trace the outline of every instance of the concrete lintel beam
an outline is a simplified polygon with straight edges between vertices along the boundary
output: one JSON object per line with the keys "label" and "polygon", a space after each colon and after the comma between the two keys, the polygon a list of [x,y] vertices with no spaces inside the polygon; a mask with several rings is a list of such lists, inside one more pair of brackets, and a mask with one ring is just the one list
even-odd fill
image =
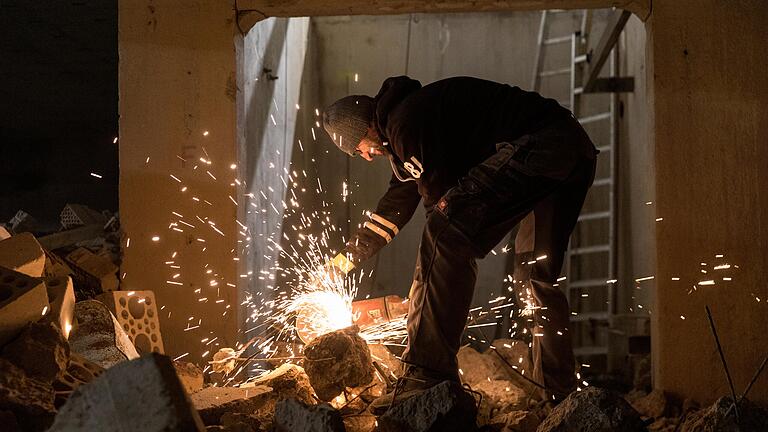
{"label": "concrete lintel beam", "polygon": [[342,15],[381,15],[415,13],[485,12],[498,11],[516,11],[558,9],[576,9],[617,8],[627,10],[635,14],[643,21],[650,15],[651,0],[382,0],[374,2],[367,0],[309,0],[298,2],[287,2],[279,0],[236,0],[235,5],[238,15],[238,23],[241,31],[245,33],[259,21],[271,17],[327,16]]}

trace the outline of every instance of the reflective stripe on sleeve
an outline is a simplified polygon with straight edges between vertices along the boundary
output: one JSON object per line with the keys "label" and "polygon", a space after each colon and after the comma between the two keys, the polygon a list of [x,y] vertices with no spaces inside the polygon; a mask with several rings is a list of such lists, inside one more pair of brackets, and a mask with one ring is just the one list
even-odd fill
{"label": "reflective stripe on sleeve", "polygon": [[391,242],[392,238],[389,233],[388,233],[383,229],[373,223],[369,222],[366,221],[362,226],[368,229],[369,229],[385,239],[387,243]]}
{"label": "reflective stripe on sleeve", "polygon": [[378,223],[392,231],[396,235],[398,234],[399,230],[397,226],[393,223],[387,220],[381,216],[376,214],[372,212],[368,212],[368,216],[373,220]]}

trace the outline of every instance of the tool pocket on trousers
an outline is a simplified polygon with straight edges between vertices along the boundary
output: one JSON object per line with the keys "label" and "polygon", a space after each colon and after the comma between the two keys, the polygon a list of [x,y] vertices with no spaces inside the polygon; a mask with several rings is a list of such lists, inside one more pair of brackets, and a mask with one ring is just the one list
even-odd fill
{"label": "tool pocket on trousers", "polygon": [[470,239],[474,238],[483,225],[488,209],[488,202],[484,192],[485,188],[479,184],[472,178],[466,177],[459,181],[459,185],[451,189],[440,199],[436,205],[436,210],[446,217],[452,225]]}

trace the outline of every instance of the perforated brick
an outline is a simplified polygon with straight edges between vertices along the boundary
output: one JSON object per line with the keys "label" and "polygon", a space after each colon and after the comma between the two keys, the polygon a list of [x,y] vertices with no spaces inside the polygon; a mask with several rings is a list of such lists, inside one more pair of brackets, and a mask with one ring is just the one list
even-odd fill
{"label": "perforated brick", "polygon": [[96,224],[99,225],[104,225],[107,221],[106,216],[86,206],[77,204],[67,204],[62,211],[60,215],[60,221],[62,226],[66,229],[70,229],[79,226]]}
{"label": "perforated brick", "polygon": [[69,276],[64,275],[45,278],[45,283],[50,307],[46,317],[46,319],[57,325],[65,339],[68,338],[73,325],[75,300],[75,295],[72,280]]}
{"label": "perforated brick", "polygon": [[114,291],[96,296],[112,310],[121,326],[129,336],[137,350],[142,354],[150,352],[164,353],[164,347],[160,330],[157,306],[153,291]]}
{"label": "perforated brick", "polygon": [[31,277],[4,267],[0,267],[0,346],[5,344],[19,334],[27,324],[39,320],[47,311],[49,307],[47,292],[44,283],[39,279]]}

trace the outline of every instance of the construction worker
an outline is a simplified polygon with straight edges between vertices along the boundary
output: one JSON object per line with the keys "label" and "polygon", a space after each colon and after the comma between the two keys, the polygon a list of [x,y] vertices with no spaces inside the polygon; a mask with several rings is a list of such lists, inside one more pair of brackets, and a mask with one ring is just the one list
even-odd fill
{"label": "construction worker", "polygon": [[338,100],[324,111],[323,126],[335,144],[350,156],[359,155],[369,161],[381,156],[389,158],[393,173],[388,188],[374,212],[348,242],[345,249],[330,264],[344,273],[372,256],[393,239],[412,216],[420,201],[424,201],[427,217],[419,249],[410,300],[407,328],[409,341],[401,360],[408,365],[394,391],[375,400],[369,410],[379,415],[392,405],[422,392],[445,380],[459,381],[457,357],[476,281],[476,259],[484,257],[518,224],[515,243],[516,265],[515,276],[533,296],[535,333],[533,346],[534,378],[546,390],[542,397],[558,402],[576,388],[575,363],[569,328],[569,307],[565,296],[555,285],[561,269],[568,241],[594,176],[597,150],[573,114],[554,100],[509,85],[468,77],[447,78],[422,87],[420,83],[404,75],[386,79],[376,97],[353,95]]}

